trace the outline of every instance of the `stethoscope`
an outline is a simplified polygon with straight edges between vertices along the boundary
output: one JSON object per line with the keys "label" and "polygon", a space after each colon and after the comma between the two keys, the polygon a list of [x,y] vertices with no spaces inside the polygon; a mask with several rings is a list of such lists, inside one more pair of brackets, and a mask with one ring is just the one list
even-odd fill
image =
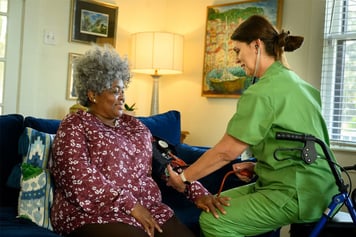
{"label": "stethoscope", "polygon": [[259,67],[261,54],[260,49],[261,48],[257,45],[255,46],[257,50],[257,56],[256,60],[255,69],[253,75],[252,85],[253,84],[254,84],[258,81],[258,77],[257,79],[256,75],[257,74]]}

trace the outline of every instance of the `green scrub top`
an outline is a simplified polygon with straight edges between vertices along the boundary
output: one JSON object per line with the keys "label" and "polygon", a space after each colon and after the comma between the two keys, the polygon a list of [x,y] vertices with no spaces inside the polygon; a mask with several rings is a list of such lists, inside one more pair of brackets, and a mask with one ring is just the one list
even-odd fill
{"label": "green scrub top", "polygon": [[[319,155],[315,162],[307,165],[302,159],[299,151],[278,152],[278,160],[274,158],[274,151],[278,148],[293,148],[305,146],[302,142],[279,140],[275,139],[276,132],[285,132],[310,134],[324,141],[329,145],[329,140],[326,125],[321,113],[320,92],[304,81],[292,71],[283,66],[279,60],[271,65],[257,83],[250,86],[239,99],[236,112],[229,122],[227,129],[228,134],[248,144],[257,160],[254,172],[259,176],[255,186],[257,191],[263,194],[276,204],[282,206],[292,198],[297,198],[299,207],[299,217],[301,221],[313,221],[317,220],[330,202],[332,198],[338,191],[335,180],[319,146],[315,144]],[[272,195],[270,190],[281,191]]]}

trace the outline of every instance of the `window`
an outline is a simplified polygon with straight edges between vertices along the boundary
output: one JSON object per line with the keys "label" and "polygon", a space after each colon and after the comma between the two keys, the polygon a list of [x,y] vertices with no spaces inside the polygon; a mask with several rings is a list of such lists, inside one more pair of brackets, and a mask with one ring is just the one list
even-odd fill
{"label": "window", "polygon": [[334,147],[352,148],[356,148],[356,0],[326,0],[323,53],[321,91],[323,110],[323,114],[327,124],[331,142]]}
{"label": "window", "polygon": [[0,116],[2,113],[3,109],[4,89],[4,78],[5,72],[4,72],[6,60],[5,55],[6,44],[7,28],[7,20],[8,0],[0,0]]}

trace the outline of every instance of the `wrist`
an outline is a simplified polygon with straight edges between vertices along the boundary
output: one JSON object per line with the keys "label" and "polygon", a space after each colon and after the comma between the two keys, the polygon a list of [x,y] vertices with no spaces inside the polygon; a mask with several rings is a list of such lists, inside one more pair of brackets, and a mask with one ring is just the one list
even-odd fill
{"label": "wrist", "polygon": [[189,185],[192,183],[188,180],[187,179],[184,174],[184,172],[183,170],[180,174],[179,172],[179,175],[184,184]]}

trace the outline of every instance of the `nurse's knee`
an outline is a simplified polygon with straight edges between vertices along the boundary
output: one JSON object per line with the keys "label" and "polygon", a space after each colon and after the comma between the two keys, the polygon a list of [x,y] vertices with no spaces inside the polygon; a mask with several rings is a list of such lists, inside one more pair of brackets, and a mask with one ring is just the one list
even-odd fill
{"label": "nurse's knee", "polygon": [[201,229],[205,230],[214,229],[214,226],[216,226],[219,220],[220,219],[216,219],[210,212],[202,212],[199,219],[199,224],[200,222]]}
{"label": "nurse's knee", "polygon": [[219,218],[215,218],[211,213],[202,212],[199,221],[200,225],[203,236],[208,237],[239,237],[243,236],[236,232],[235,226],[228,225],[229,221],[227,223],[224,215],[220,215],[220,217]]}
{"label": "nurse's knee", "polygon": [[216,218],[214,218],[212,214],[207,212],[202,212],[199,219],[199,222],[201,226],[208,226],[215,222],[216,224]]}

